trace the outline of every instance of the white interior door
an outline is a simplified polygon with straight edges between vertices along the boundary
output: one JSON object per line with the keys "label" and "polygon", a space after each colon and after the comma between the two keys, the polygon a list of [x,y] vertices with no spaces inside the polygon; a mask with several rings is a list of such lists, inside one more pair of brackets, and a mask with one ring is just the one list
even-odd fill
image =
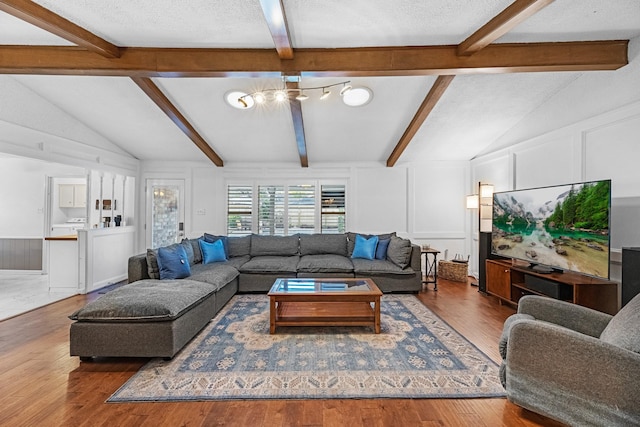
{"label": "white interior door", "polygon": [[146,243],[148,248],[156,248],[181,241],[184,236],[184,221],[185,203],[184,180],[167,180],[147,179],[146,184],[147,202],[146,204],[147,208],[145,230],[146,228]]}

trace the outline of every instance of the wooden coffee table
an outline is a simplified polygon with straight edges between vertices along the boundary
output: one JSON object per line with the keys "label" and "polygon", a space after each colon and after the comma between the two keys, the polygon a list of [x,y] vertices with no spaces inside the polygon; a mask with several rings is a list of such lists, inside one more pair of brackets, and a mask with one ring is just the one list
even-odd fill
{"label": "wooden coffee table", "polygon": [[380,334],[380,298],[383,294],[370,278],[330,278],[281,278],[276,280],[268,294],[270,298],[270,333],[274,334],[277,326],[372,326],[376,334]]}

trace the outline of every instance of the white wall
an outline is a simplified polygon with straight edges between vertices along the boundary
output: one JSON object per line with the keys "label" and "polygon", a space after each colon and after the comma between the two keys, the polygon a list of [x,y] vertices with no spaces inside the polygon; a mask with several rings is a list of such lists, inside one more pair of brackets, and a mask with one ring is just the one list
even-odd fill
{"label": "white wall", "polygon": [[[226,186],[228,182],[258,181],[273,182],[317,179],[322,180],[341,180],[347,183],[347,230],[365,233],[381,233],[394,231],[418,244],[427,243],[442,252],[439,258],[443,260],[445,249],[451,259],[456,252],[464,255],[471,254],[467,245],[469,214],[464,208],[464,198],[468,191],[468,162],[432,162],[393,167],[375,166],[287,168],[224,167],[219,169],[207,163],[141,162],[141,179],[138,188],[141,195],[139,211],[145,213],[145,183],[147,179],[184,179],[187,196],[185,211],[185,231],[187,237],[198,237],[204,232],[216,234],[226,234]],[[145,236],[140,233],[138,241],[138,253],[146,248]],[[144,229],[144,215],[140,215],[139,230]]]}
{"label": "white wall", "polygon": [[46,184],[47,176],[82,176],[86,173],[83,168],[63,165],[25,158],[6,156],[8,157],[0,157],[0,198],[2,202],[0,209],[0,237],[9,238],[39,238],[44,237],[46,192]]}
{"label": "white wall", "polygon": [[[640,246],[640,168],[637,163],[640,158],[640,145],[637,140],[640,133],[640,101],[627,105],[522,142],[509,148],[471,160],[471,171],[473,180],[493,183],[498,191],[527,188],[601,179],[612,179],[611,242],[611,279],[619,281],[621,276],[620,265],[621,247]],[[475,251],[473,269],[477,272],[477,245]],[[472,233],[470,240],[476,239]]]}

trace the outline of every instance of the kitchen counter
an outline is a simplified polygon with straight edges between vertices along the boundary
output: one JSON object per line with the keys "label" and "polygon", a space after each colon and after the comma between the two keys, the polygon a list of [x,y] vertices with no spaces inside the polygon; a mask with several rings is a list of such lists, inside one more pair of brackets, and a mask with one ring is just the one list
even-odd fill
{"label": "kitchen counter", "polygon": [[49,246],[49,258],[48,262],[49,288],[52,291],[61,291],[59,290],[78,292],[79,278],[79,260],[77,235],[64,235],[60,236],[52,236],[43,238]]}
{"label": "kitchen counter", "polygon": [[60,236],[53,236],[45,237],[44,240],[49,241],[57,241],[55,240],[62,241],[77,241],[77,235],[64,235]]}

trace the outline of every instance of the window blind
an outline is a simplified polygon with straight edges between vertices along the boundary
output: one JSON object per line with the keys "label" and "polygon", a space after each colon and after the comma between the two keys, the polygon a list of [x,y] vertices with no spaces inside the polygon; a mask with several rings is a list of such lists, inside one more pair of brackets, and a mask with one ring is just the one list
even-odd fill
{"label": "window blind", "polygon": [[227,225],[227,235],[244,235],[251,234],[252,230],[253,186],[228,185],[228,202]]}
{"label": "window blind", "polygon": [[309,234],[314,233],[315,229],[316,208],[315,203],[315,185],[293,185],[288,187],[288,223],[289,235],[298,233]]}
{"label": "window blind", "polygon": [[321,185],[321,233],[344,233],[346,229],[345,202],[345,185]]}
{"label": "window blind", "polygon": [[285,203],[284,190],[284,186],[258,186],[259,200],[259,216],[258,220],[259,224],[258,234],[265,235],[284,235],[284,207]]}

